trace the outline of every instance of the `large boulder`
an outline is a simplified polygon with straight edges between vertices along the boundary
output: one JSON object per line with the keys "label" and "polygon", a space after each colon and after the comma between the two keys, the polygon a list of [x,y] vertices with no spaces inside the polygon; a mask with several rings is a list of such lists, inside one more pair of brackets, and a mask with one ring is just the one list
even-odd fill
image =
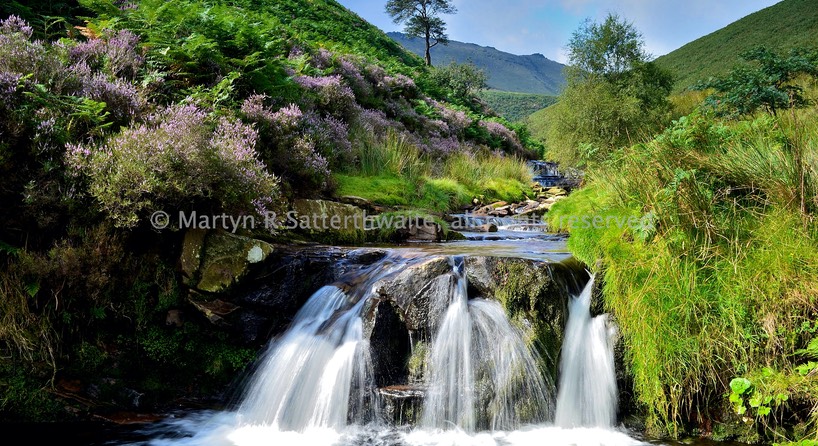
{"label": "large boulder", "polygon": [[266,242],[237,235],[222,231],[207,231],[199,229],[194,229],[187,232],[184,239],[181,258],[181,265],[185,284],[191,288],[204,293],[222,293],[228,291],[247,275],[252,265],[262,263],[274,250],[273,246]]}
{"label": "large boulder", "polygon": [[283,225],[316,240],[326,243],[339,244],[351,244],[360,243],[366,240],[366,225],[367,213],[362,209],[355,205],[324,200],[298,199],[293,202],[293,213],[289,215]]}

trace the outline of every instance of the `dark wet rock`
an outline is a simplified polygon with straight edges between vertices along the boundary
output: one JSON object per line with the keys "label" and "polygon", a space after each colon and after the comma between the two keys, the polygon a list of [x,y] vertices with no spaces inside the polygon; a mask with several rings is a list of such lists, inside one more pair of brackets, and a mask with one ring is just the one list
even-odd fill
{"label": "dark wet rock", "polygon": [[384,299],[393,301],[401,313],[407,329],[414,331],[419,330],[425,330],[429,325],[429,314],[430,298],[443,280],[447,285],[450,281],[451,265],[446,257],[436,256],[410,266],[395,276],[376,284],[375,289]]}
{"label": "dark wet rock", "polygon": [[393,303],[389,301],[380,301],[370,310],[375,313],[368,315],[367,320],[371,321],[369,335],[375,384],[380,387],[396,383],[407,382],[408,372],[405,359],[409,357],[411,349],[409,333]]}
{"label": "dark wet rock", "polygon": [[465,273],[468,280],[470,297],[483,297],[497,300],[502,303],[510,317],[519,320],[542,357],[542,367],[550,373],[552,380],[557,379],[558,360],[567,314],[567,303],[573,294],[577,294],[588,277],[580,265],[574,262],[557,263],[515,258],[485,257],[466,257],[465,262]]}
{"label": "dark wet rock", "polygon": [[382,416],[386,422],[394,426],[408,426],[417,424],[420,418],[425,393],[425,389],[421,387],[402,385],[396,385],[394,386],[382,387],[378,389],[378,396],[381,402],[382,410]]}
{"label": "dark wet rock", "polygon": [[191,293],[189,297],[189,302],[212,323],[218,325],[230,325],[225,319],[228,317],[239,308],[238,306],[220,299],[210,300],[205,300],[201,299],[202,294],[196,293]]}
{"label": "dark wet rock", "polygon": [[184,324],[183,311],[176,309],[172,309],[167,312],[165,321],[165,325],[168,326],[182,327]]}
{"label": "dark wet rock", "polygon": [[444,232],[442,227],[431,219],[420,217],[408,219],[407,224],[403,227],[397,229],[393,238],[397,241],[418,242],[438,242],[444,240]]}
{"label": "dark wet rock", "polygon": [[355,196],[347,195],[339,198],[339,201],[344,204],[348,204],[370,211],[376,211],[375,207],[371,201],[361,197]]}

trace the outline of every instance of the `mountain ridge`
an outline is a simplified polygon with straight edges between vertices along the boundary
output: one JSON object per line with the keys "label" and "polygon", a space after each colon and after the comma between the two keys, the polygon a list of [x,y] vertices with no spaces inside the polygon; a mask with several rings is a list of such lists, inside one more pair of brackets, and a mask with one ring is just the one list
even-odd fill
{"label": "mountain ridge", "polygon": [[[448,45],[438,45],[431,49],[433,64],[437,66],[446,65],[453,61],[459,63],[471,62],[484,70],[488,76],[488,88],[502,91],[548,95],[558,95],[565,81],[562,71],[565,65],[547,58],[542,54],[518,55],[498,50],[494,47],[456,41],[450,41]],[[424,45],[421,39],[408,37],[401,32],[388,32],[388,36],[413,53],[423,55]]]}
{"label": "mountain ridge", "polygon": [[692,41],[665,55],[658,57],[655,61],[658,65],[671,71],[677,76],[676,89],[682,90],[710,77],[725,74],[741,61],[739,54],[762,44],[773,51],[783,51],[800,46],[818,47],[818,4],[813,0],[785,0],[750,14],[718,30]]}

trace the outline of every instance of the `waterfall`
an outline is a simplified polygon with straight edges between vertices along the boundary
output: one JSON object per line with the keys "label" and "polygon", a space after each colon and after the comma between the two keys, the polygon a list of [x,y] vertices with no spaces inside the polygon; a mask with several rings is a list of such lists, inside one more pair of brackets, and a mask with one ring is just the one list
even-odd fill
{"label": "waterfall", "polygon": [[613,349],[613,340],[616,330],[606,314],[591,318],[590,305],[594,280],[592,276],[579,296],[572,298],[569,304],[569,314],[563,342],[555,423],[559,427],[612,427],[616,420],[617,398],[617,389]]}
{"label": "waterfall", "polygon": [[444,428],[453,425],[471,431],[475,428],[474,405],[474,394],[475,386],[471,355],[472,335],[471,320],[468,309],[467,285],[462,273],[462,259],[452,257],[453,275],[448,292],[438,295],[436,301],[438,308],[443,301],[448,304],[436,334],[429,360],[427,381],[429,386],[424,403],[422,424],[427,427]]}
{"label": "waterfall", "polygon": [[548,418],[553,398],[552,386],[547,385],[538,367],[535,355],[526,343],[522,332],[510,323],[503,308],[498,302],[481,299],[468,300],[466,279],[464,275],[462,258],[452,258],[452,279],[449,293],[438,296],[438,305],[442,302],[448,305],[437,327],[428,365],[428,388],[423,408],[422,427],[444,429],[456,427],[470,433],[478,429],[515,429],[527,422],[543,422]]}
{"label": "waterfall", "polygon": [[365,269],[355,272],[346,291],[334,285],[324,286],[312,295],[295,316],[290,328],[278,338],[271,341],[263,354],[236,413],[242,424],[266,426],[274,430],[301,432],[318,429],[343,429],[349,422],[360,423],[371,421],[373,368],[369,340],[364,337],[363,316],[368,304],[376,295],[373,284],[389,275],[402,271],[412,260],[395,255],[391,255]]}
{"label": "waterfall", "polygon": [[313,295],[296,316],[291,328],[279,339],[270,345],[238,411],[245,423],[269,425],[283,431],[302,431],[312,428],[339,428],[346,425],[353,382],[370,373],[369,345],[363,338],[362,320],[360,316],[364,298],[349,307],[349,297],[340,289],[334,286],[325,286]]}
{"label": "waterfall", "polygon": [[[162,429],[175,435],[157,436],[148,443],[153,446],[252,446],[274,444],[308,444],[360,446],[365,444],[419,446],[435,444],[492,445],[523,445],[547,442],[555,445],[634,446],[643,444],[612,428],[615,421],[617,393],[612,346],[615,329],[606,315],[592,318],[589,311],[593,276],[579,295],[570,299],[560,362],[559,393],[540,368],[538,357],[523,329],[508,317],[501,302],[470,295],[463,256],[447,256],[450,269],[421,255],[392,253],[371,265],[348,269],[336,284],[322,287],[310,297],[284,333],[272,340],[258,362],[239,405],[233,411],[217,413],[211,417],[170,419]],[[380,358],[371,355],[370,338],[383,296],[384,284],[395,283],[416,280],[401,302],[422,305],[427,317],[417,333],[424,337],[426,357],[422,385],[408,389],[424,396],[417,425],[408,431],[390,426],[377,419],[379,392],[373,387]],[[421,272],[422,281],[408,273]]]}

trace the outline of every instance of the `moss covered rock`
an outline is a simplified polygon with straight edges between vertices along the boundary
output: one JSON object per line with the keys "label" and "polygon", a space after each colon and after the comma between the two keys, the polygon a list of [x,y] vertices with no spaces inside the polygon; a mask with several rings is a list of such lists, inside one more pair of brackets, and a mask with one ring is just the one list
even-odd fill
{"label": "moss covered rock", "polygon": [[181,264],[186,284],[193,289],[206,293],[221,293],[227,291],[246,276],[251,265],[264,261],[274,251],[273,246],[266,242],[237,235],[222,231],[215,231],[191,230],[186,233],[182,249]]}
{"label": "moss covered rock", "polygon": [[315,240],[331,244],[349,244],[360,243],[366,240],[365,221],[367,216],[363,209],[353,205],[324,200],[299,199],[293,202],[293,213],[289,214],[283,225]]}

